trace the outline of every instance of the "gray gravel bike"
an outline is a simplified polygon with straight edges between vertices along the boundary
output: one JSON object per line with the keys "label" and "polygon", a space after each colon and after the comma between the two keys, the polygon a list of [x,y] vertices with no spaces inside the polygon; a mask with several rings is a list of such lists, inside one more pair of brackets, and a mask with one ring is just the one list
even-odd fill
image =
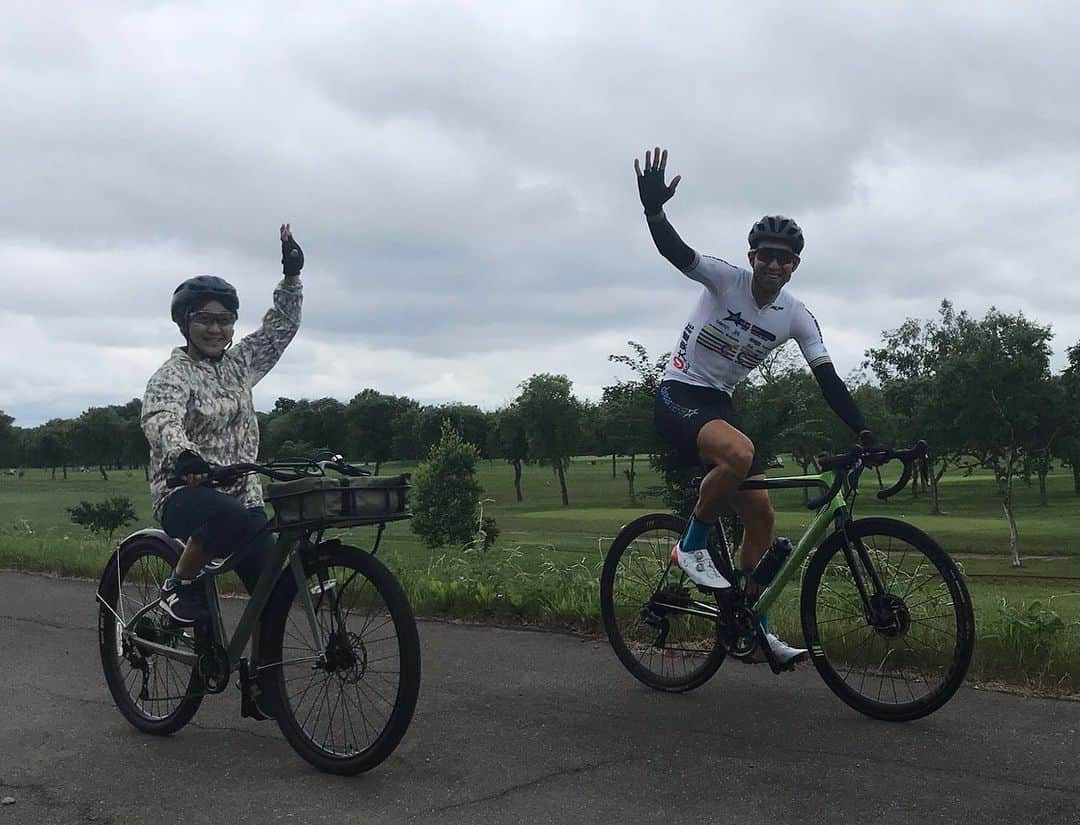
{"label": "gray gravel bike", "polygon": [[657,691],[684,692],[705,684],[728,656],[745,659],[762,649],[774,673],[784,669],[772,656],[760,622],[788,583],[801,573],[800,616],[804,638],[816,669],[833,692],[854,709],[881,720],[906,721],[925,716],[943,706],[961,685],[972,658],[975,634],[972,604],[959,568],[931,537],[906,522],[888,518],[853,519],[852,512],[863,470],[895,459],[904,463],[900,481],[876,495],[882,500],[902,490],[910,480],[913,464],[926,458],[924,441],[907,451],[856,448],[845,454],[820,457],[821,474],[743,482],[742,489],[822,488],[825,492],[806,503],[817,515],[757,598],[747,594],[745,576],[734,569],[730,546],[719,522],[711,534],[708,550],[717,568],[735,586],[721,591],[701,592],[670,559],[671,549],[686,530],[686,519],[667,513],[648,514],[625,526],[611,544],[602,573],[600,593],[603,624],[616,655],[634,676]]}
{"label": "gray gravel bike", "polygon": [[[193,718],[205,696],[224,692],[234,672],[238,678],[242,715],[256,719],[274,718],[289,744],[306,760],[327,773],[354,774],[373,768],[387,758],[406,733],[417,702],[421,668],[418,632],[408,600],[393,574],[375,557],[386,523],[410,517],[406,510],[408,476],[376,477],[335,457],[331,460],[232,465],[213,469],[206,484],[222,486],[247,473],[260,473],[278,481],[279,498],[268,496],[276,512],[266,529],[279,532],[273,557],[269,559],[231,637],[226,632],[219,601],[218,576],[233,569],[242,553],[211,563],[198,578],[206,592],[209,617],[192,628],[181,628],[157,608],[161,584],[174,568],[184,545],[158,529],[142,529],[124,539],[106,565],[98,588],[100,654],[108,688],[120,712],[138,730],[164,736],[178,731]],[[322,540],[325,529],[359,526],[376,528],[370,549],[350,546],[335,538]],[[250,639],[251,657],[243,656]]]}

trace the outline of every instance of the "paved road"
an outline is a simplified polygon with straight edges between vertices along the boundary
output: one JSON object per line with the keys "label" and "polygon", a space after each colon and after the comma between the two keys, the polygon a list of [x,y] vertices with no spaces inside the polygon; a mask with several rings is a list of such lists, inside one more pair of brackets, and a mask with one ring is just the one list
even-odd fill
{"label": "paved road", "polygon": [[650,692],[625,673],[604,642],[563,635],[422,622],[424,680],[416,717],[400,748],[380,768],[358,778],[321,775],[294,755],[272,723],[240,719],[236,690],[208,699],[192,724],[170,739],[149,737],[132,730],[110,703],[98,662],[92,584],[0,571],[0,795],[18,800],[0,808],[0,825],[11,823],[387,823],[651,823],[680,820],[748,823],[1080,823],[1080,703],[1032,699],[965,689],[944,709],[922,721],[894,726],[865,719],[834,698],[811,667],[775,678],[766,668],[727,663],[708,685],[686,696]]}

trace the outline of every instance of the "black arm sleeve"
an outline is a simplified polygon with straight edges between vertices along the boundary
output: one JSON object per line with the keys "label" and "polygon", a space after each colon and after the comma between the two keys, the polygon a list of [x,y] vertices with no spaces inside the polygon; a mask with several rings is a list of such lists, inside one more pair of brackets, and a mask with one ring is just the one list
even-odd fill
{"label": "black arm sleeve", "polygon": [[648,225],[655,244],[659,252],[677,268],[684,271],[691,266],[695,258],[695,251],[684,242],[661,212],[659,216],[654,216],[647,219]]}
{"label": "black arm sleeve", "polygon": [[857,434],[867,428],[854,400],[843,381],[838,375],[832,363],[825,363],[813,368],[813,373],[822,391],[825,400],[836,414]]}

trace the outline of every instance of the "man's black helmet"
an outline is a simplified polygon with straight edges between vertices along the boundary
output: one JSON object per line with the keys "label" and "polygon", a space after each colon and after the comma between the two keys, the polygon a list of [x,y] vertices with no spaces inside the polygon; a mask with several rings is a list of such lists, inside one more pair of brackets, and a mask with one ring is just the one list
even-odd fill
{"label": "man's black helmet", "polygon": [[798,225],[793,219],[780,215],[773,215],[764,217],[754,224],[750,231],[748,238],[750,248],[754,249],[763,241],[777,241],[788,245],[796,255],[800,254],[804,245],[804,239],[802,231]]}
{"label": "man's black helmet", "polygon": [[185,335],[187,334],[187,316],[211,300],[217,300],[226,308],[236,313],[239,305],[236,289],[224,279],[210,275],[199,275],[186,280],[179,285],[174,292],[171,303],[171,317]]}

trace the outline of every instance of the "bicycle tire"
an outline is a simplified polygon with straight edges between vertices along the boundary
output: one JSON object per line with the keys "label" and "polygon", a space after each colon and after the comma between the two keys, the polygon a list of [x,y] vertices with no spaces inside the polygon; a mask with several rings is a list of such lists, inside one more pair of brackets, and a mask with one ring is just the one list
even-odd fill
{"label": "bicycle tire", "polygon": [[[121,713],[134,727],[146,733],[165,736],[174,733],[191,721],[203,701],[202,683],[194,667],[151,653],[128,640],[129,648],[118,637],[118,621],[109,608],[99,604],[99,650],[106,682],[113,699]],[[126,545],[111,557],[103,574],[99,591],[112,609],[125,616],[158,597],[162,581],[172,572],[179,557],[178,550],[161,541],[151,538],[138,538]],[[156,641],[193,649],[191,640],[163,614],[155,610],[141,620],[140,632]],[[140,693],[152,686],[174,696],[156,699],[131,696],[130,676],[137,671],[142,674]],[[153,713],[152,707],[165,709],[167,701],[176,704],[167,713]],[[157,661],[163,662],[168,674],[158,677]],[[131,673],[123,674],[121,662],[128,662]],[[134,665],[139,660],[145,665],[146,671]],[[147,677],[148,670],[153,670],[155,676]],[[186,675],[182,672],[185,667],[191,672]],[[126,601],[120,602],[122,592]]]}
{"label": "bicycle tire", "polygon": [[[806,568],[800,602],[803,633],[816,669],[833,692],[848,705],[871,717],[886,721],[910,721],[928,715],[943,706],[954,695],[964,680],[974,650],[975,626],[971,599],[957,565],[931,537],[906,522],[885,518],[867,518],[848,523],[846,534],[864,544],[889,594],[881,599],[893,621],[873,626],[867,618],[844,555],[842,534],[833,534],[817,550]],[[875,678],[879,686],[875,698],[866,693],[868,679],[872,688]],[[929,677],[940,668],[942,677],[933,685]],[[926,691],[918,696],[913,687],[925,683]],[[888,678],[893,702],[884,690]],[[860,661],[863,670],[854,673]]]}
{"label": "bicycle tire", "polygon": [[[678,568],[669,566],[670,550],[686,530],[686,521],[670,513],[644,515],[625,526],[615,538],[606,556],[600,583],[601,614],[605,630],[616,656],[635,678],[657,691],[680,693],[692,690],[706,683],[723,663],[726,653],[720,641],[716,621],[698,617],[685,618],[674,631],[686,640],[687,647],[657,646],[662,628],[667,627],[666,638],[670,638],[671,624],[667,614],[645,613],[654,593],[666,589],[682,598],[693,598],[695,588]],[[692,657],[694,666],[678,673],[678,659],[687,664]],[[633,570],[627,554],[641,550]],[[649,664],[653,662],[659,662],[659,672]],[[679,651],[676,655],[668,656],[668,650]]]}
{"label": "bicycle tire", "polygon": [[[329,541],[301,554],[319,625],[328,642],[320,649],[316,649],[291,568],[285,568],[263,614],[260,652],[265,661],[258,664],[262,686],[269,696],[271,709],[285,738],[301,757],[324,772],[351,776],[374,768],[391,754],[407,731],[417,703],[421,672],[420,644],[415,620],[405,593],[391,572],[379,561],[361,549]],[[304,711],[305,701],[313,688],[329,697],[334,681],[339,689],[327,717],[327,734],[319,736],[320,709],[312,722],[313,707]],[[342,708],[341,743],[334,736],[334,718],[338,708]],[[371,726],[369,716],[388,705],[383,723]],[[368,609],[362,622],[349,626],[354,610]],[[384,644],[378,634],[391,629],[396,643]],[[348,715],[354,704],[361,714],[359,724]],[[365,735],[373,728],[370,739],[361,743],[357,724]],[[334,582],[331,589],[320,594],[320,582]],[[373,667],[385,659],[397,660],[386,667]],[[304,687],[303,695],[294,695],[292,688]],[[334,600],[343,606],[344,612],[335,612]],[[295,684],[306,677],[305,686]],[[391,702],[384,693],[394,693]]]}

